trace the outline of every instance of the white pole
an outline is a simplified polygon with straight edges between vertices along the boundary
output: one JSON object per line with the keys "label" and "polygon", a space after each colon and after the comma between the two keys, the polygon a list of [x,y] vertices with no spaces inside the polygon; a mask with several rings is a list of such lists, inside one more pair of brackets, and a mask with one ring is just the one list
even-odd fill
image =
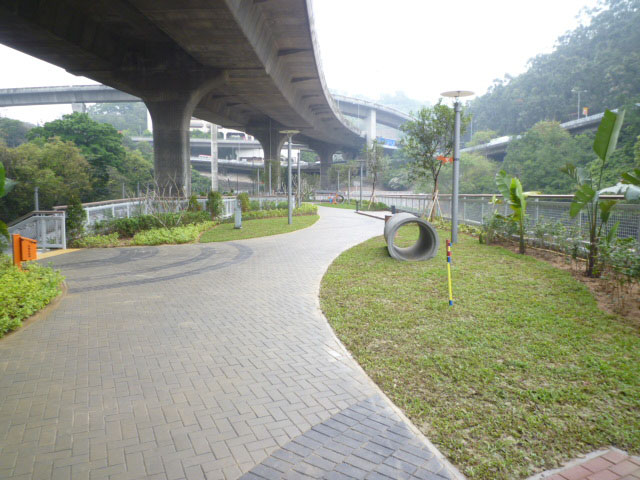
{"label": "white pole", "polygon": [[211,134],[211,191],[218,191],[218,144],[217,140],[218,132],[218,126],[214,124],[210,124]]}
{"label": "white pole", "polygon": [[292,194],[292,153],[291,148],[292,136],[293,135],[289,134],[288,141],[288,188],[287,192],[288,212],[288,224],[292,224],[292,209],[293,205]]}

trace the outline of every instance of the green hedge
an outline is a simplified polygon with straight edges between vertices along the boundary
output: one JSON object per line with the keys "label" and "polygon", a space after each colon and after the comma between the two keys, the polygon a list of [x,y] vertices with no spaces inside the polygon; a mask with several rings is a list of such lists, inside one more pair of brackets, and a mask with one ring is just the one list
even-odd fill
{"label": "green hedge", "polygon": [[150,245],[173,244],[180,244],[194,242],[202,232],[211,228],[215,225],[215,222],[210,221],[199,224],[183,226],[181,227],[152,229],[138,233],[132,238],[132,245]]}
{"label": "green hedge", "polygon": [[82,248],[97,248],[114,247],[119,245],[119,234],[116,232],[106,235],[100,235],[86,236],[74,242],[75,247]]}
{"label": "green hedge", "polygon": [[64,278],[61,274],[51,268],[42,266],[38,264],[31,264],[22,271],[12,265],[10,258],[4,255],[0,255],[0,338],[9,331],[19,328],[23,320],[40,310],[61,292],[61,285]]}
{"label": "green hedge", "polygon": [[200,211],[196,212],[168,213],[162,213],[154,215],[145,215],[134,217],[109,220],[97,223],[94,227],[95,233],[106,235],[114,233],[118,233],[121,237],[132,238],[136,233],[148,230],[162,228],[171,228],[181,226],[197,224],[211,220],[210,213],[205,211]]}
{"label": "green hedge", "polygon": [[[243,220],[247,220],[267,218],[288,216],[288,210],[285,205],[285,208],[272,209],[268,210],[259,210],[243,212],[242,217]],[[315,205],[303,203],[301,207],[293,209],[293,216],[309,215],[313,215],[317,214],[317,206]],[[233,216],[232,218],[226,220],[226,223],[234,222]]]}

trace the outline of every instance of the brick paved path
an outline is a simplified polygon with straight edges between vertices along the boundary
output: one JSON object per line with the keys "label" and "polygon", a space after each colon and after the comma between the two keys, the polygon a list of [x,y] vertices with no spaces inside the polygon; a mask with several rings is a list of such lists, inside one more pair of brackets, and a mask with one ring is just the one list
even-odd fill
{"label": "brick paved path", "polygon": [[382,222],[343,210],[323,208],[320,221],[313,227],[286,235],[231,243],[79,251],[51,259],[66,274],[69,292],[53,312],[0,342],[0,478],[224,479],[229,478],[454,478],[440,459],[383,398],[334,337],[318,307],[318,285],[327,266],[344,249],[382,232]]}

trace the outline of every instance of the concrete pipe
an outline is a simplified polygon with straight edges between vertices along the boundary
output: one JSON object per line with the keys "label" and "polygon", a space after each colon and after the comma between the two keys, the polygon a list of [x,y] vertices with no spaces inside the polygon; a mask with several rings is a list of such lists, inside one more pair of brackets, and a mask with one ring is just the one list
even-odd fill
{"label": "concrete pipe", "polygon": [[[434,227],[427,221],[409,213],[399,213],[394,215],[385,223],[384,234],[390,256],[395,259],[405,261],[423,261],[434,257],[437,253],[439,246],[439,237]],[[416,224],[419,228],[419,237],[414,245],[407,247],[399,247],[394,244],[398,230],[402,227],[411,224]]]}

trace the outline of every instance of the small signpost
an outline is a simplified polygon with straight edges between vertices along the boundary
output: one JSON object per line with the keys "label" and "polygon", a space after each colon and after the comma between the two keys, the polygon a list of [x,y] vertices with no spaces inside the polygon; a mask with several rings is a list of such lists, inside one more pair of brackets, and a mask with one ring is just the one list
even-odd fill
{"label": "small signpost", "polygon": [[13,262],[18,268],[22,269],[22,262],[36,260],[37,258],[37,241],[17,234],[12,234],[13,246]]}

